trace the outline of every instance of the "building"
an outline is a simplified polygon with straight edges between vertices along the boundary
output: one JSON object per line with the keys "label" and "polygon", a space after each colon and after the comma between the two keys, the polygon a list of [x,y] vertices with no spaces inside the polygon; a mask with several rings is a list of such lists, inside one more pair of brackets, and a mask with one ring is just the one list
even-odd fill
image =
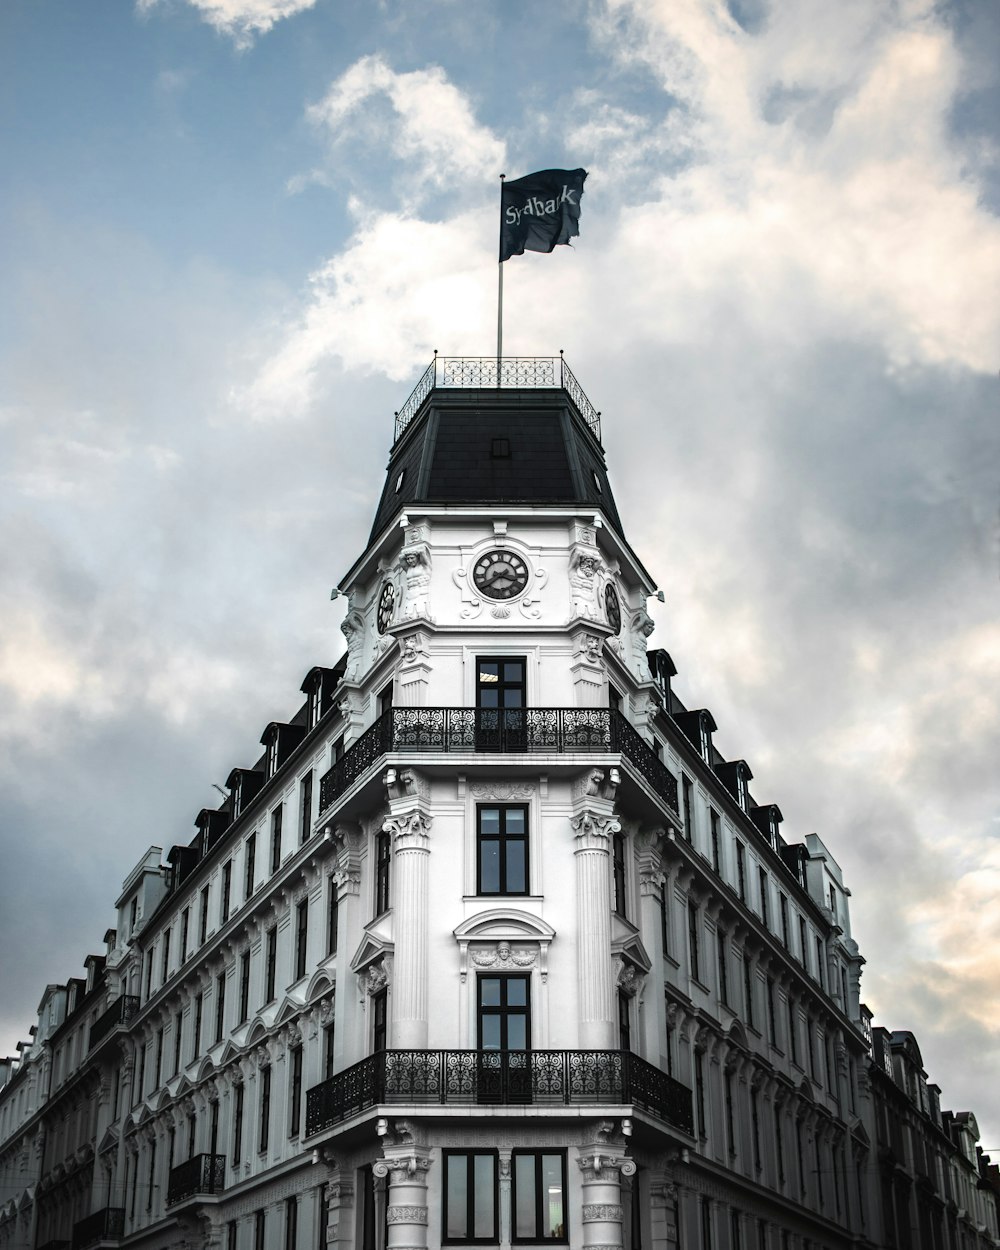
{"label": "building", "polygon": [[676,669],[665,650],[648,650],[653,582],[624,535],[600,445],[600,417],[561,358],[506,362],[435,359],[398,415],[388,470],[368,545],[344,577],[346,653],[337,664],[308,671],[297,711],[263,730],[259,759],[231,771],[224,805],[197,813],[194,837],[167,853],[153,846],[124,882],[99,974],[66,996],[64,1014],[37,1035],[0,1095],[0,1250],[41,1246],[216,1247],[226,1250],[567,1245],[577,1249],[829,1250],[884,1242],[869,1023],[858,996],[863,960],[851,936],[849,893],[837,862],[817,834],[786,843],[777,804],[753,798],[749,763],[719,753],[711,711],[683,706],[670,685]]}

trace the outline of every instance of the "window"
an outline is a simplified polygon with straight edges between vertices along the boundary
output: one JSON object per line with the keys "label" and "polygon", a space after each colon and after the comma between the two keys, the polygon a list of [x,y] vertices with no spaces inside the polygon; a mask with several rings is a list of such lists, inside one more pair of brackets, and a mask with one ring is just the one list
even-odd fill
{"label": "window", "polygon": [[753,974],[751,956],[744,952],[742,960],[744,991],[744,1007],[747,1026],[751,1028],[755,1028],[755,1020],[753,986]]}
{"label": "window", "polygon": [[203,1000],[203,994],[199,993],[195,998],[194,1003],[195,1007],[192,1046],[192,1060],[197,1059],[200,1053],[201,1028],[202,1024]]}
{"label": "window", "polygon": [[146,956],[145,967],[145,996],[147,999],[151,996],[152,988],[153,960],[153,951],[149,950]]}
{"label": "window", "polygon": [[329,1214],[329,1202],[326,1182],[318,1186],[318,1208],[319,1212],[318,1233],[318,1250],[327,1250],[327,1229]]}
{"label": "window", "polygon": [[372,1047],[373,1053],[383,1052],[387,1047],[387,993],[385,988],[372,997]]}
{"label": "window", "polygon": [[268,1147],[271,1095],[271,1067],[260,1068],[260,1097],[259,1120],[258,1149],[259,1153],[266,1153]]}
{"label": "window", "polygon": [[375,915],[380,915],[387,911],[390,905],[390,874],[391,852],[391,835],[385,831],[381,831],[376,835]]}
{"label": "window", "polygon": [[323,1029],[323,1053],[324,1079],[328,1079],[334,1075],[335,1035],[335,1026],[332,1022]]}
{"label": "window", "polygon": [[277,928],[273,927],[266,931],[265,994],[265,1003],[271,1002],[275,998],[276,984]]}
{"label": "window", "polygon": [[720,845],[720,838],[719,815],[714,809],[710,809],[711,860],[713,869],[717,874],[721,874]]}
{"label": "window", "polygon": [[163,1035],[163,1029],[162,1027],[157,1030],[156,1036],[155,1053],[154,1080],[153,1089],[158,1089],[161,1083],[162,1067]]}
{"label": "window", "polygon": [[746,902],[745,845],[737,839],[736,844],[737,871],[738,881],[738,891],[741,902]]}
{"label": "window", "polygon": [[690,974],[693,980],[700,981],[699,937],[698,932],[698,909],[694,903],[688,902],[688,925],[690,968]]}
{"label": "window", "polygon": [[784,1184],[785,1178],[784,1144],[783,1139],[782,1110],[780,1105],[776,1105],[774,1113],[775,1131],[774,1137],[778,1178],[779,1184]]}
{"label": "window", "polygon": [[215,1024],[215,1043],[221,1042],[224,1032],[225,1006],[226,975],[224,971],[216,977]]}
{"label": "window", "polygon": [[755,1170],[759,1173],[762,1168],[759,1110],[759,1092],[756,1086],[751,1086],[750,1094],[751,1106],[752,1139]]}
{"label": "window", "polygon": [[289,1137],[297,1137],[300,1131],[302,1091],[303,1061],[303,1047],[299,1045],[291,1049],[290,1082],[289,1098],[290,1102],[290,1118]]}
{"label": "window", "polygon": [[129,934],[131,935],[135,928],[137,921],[137,897],[132,899],[130,905],[129,928]]}
{"label": "window", "polygon": [[726,933],[722,929],[718,929],[717,934],[718,964],[718,988],[720,1001],[728,1007],[728,958]]}
{"label": "window", "polygon": [[661,930],[661,946],[662,954],[669,957],[670,949],[669,881],[665,881],[661,887],[659,900],[660,906]]}
{"label": "window", "polygon": [[782,893],[779,896],[782,939],[784,945],[787,950],[790,946],[789,931],[788,908],[788,900],[786,894]]}
{"label": "window", "polygon": [[378,693],[378,716],[381,717],[391,710],[393,706],[393,684],[391,682]]}
{"label": "window", "polygon": [[736,1144],[734,1122],[733,1077],[731,1071],[725,1071],[724,1078],[725,1113],[727,1147],[730,1155],[736,1155]]}
{"label": "window", "polygon": [[807,1017],[806,1023],[807,1048],[810,1076],[813,1081],[817,1081],[817,1074],[815,1050],[814,1028],[813,1021]]}
{"label": "window", "polygon": [[823,948],[821,938],[818,936],[814,938],[815,944],[815,950],[817,978],[823,991],[826,992],[826,983],[824,969]]}
{"label": "window", "polygon": [[492,1151],[465,1152],[445,1150],[443,1154],[444,1170],[444,1210],[442,1239],[444,1243],[459,1242],[466,1245],[480,1243],[496,1245],[499,1239],[498,1218],[497,1155]]}
{"label": "window", "polygon": [[507,459],[511,458],[510,442],[508,438],[497,437],[491,439],[491,449],[490,454],[492,459]]}
{"label": "window", "polygon": [[394,493],[398,493],[401,491],[405,477],[406,471],[405,468],[400,470],[395,480],[394,489]]}
{"label": "window", "polygon": [[232,874],[232,861],[230,860],[223,866],[222,877],[221,906],[220,904],[220,923],[224,925],[228,921],[230,913],[231,880]]}
{"label": "window", "polygon": [[245,845],[245,855],[244,864],[245,874],[244,893],[247,900],[251,897],[254,891],[255,865],[256,839],[258,835],[254,832],[248,836]]}
{"label": "window", "polygon": [[179,955],[181,965],[187,960],[190,914],[190,907],[185,907],[182,912],[181,917],[181,946]]}
{"label": "window", "polygon": [[777,1038],[775,1004],[775,984],[773,978],[767,976],[766,983],[766,990],[768,1019],[769,1041],[772,1046],[777,1046]]}
{"label": "window", "polygon": [[174,1054],[173,1071],[175,1076],[180,1071],[181,1061],[182,1037],[182,1014],[179,1010],[174,1017]]}
{"label": "window", "polygon": [[161,971],[161,984],[165,983],[168,977],[169,971],[170,941],[170,937],[171,933],[170,929],[165,929],[163,936]]}
{"label": "window", "polygon": [[807,926],[804,918],[800,916],[799,922],[800,951],[802,966],[807,972],[809,971],[808,962]]}
{"label": "window", "polygon": [[835,925],[839,923],[838,919],[837,894],[835,886],[831,884],[829,887],[829,908],[832,915],[832,920]]}
{"label": "window", "polygon": [[203,946],[207,937],[207,930],[209,899],[209,886],[207,885],[201,890],[200,901],[199,938],[199,944]]}
{"label": "window", "polygon": [[240,963],[240,987],[239,1010],[239,1019],[238,1023],[243,1024],[249,1017],[249,1002],[251,954],[248,949],[242,953]]}
{"label": "window", "polygon": [[299,818],[300,836],[300,844],[304,844],[310,837],[312,821],[312,805],[313,773],[310,769],[300,781],[300,814]]}
{"label": "window", "polygon": [[332,873],[329,878],[329,890],[327,936],[327,955],[332,956],[337,952],[338,946],[339,912],[339,899],[337,885]]}
{"label": "window", "polygon": [[513,1242],[567,1242],[564,1208],[566,1157],[564,1151],[525,1151],[515,1150],[512,1155],[513,1191]]}
{"label": "window", "polygon": [[764,926],[769,929],[769,880],[767,872],[763,868],[759,868],[759,875],[760,901],[760,913]]}
{"label": "window", "polygon": [[331,763],[335,764],[343,758],[345,747],[345,735],[341,733],[331,746]]}
{"label": "window", "polygon": [[612,838],[613,864],[614,911],[623,918],[627,918],[625,859],[626,855],[624,834],[620,832],[615,832]]}
{"label": "window", "polygon": [[707,1138],[707,1130],[705,1097],[704,1064],[703,1052],[695,1051],[695,1102],[697,1113],[697,1130],[700,1138]]}
{"label": "window", "polygon": [[285,1199],[285,1250],[296,1250],[297,1245],[298,1199],[296,1195],[291,1195]]}
{"label": "window", "polygon": [[272,729],[266,745],[266,759],[265,766],[267,779],[272,777],[278,769],[278,735],[276,729]]}
{"label": "window", "polygon": [[615,687],[609,684],[609,690],[608,694],[609,702],[609,707],[612,711],[622,714],[623,695]]}
{"label": "window", "polygon": [[478,875],[477,880],[477,894],[523,895],[528,893],[527,807],[523,805],[477,806]]}
{"label": "window", "polygon": [[147,1212],[152,1210],[154,1189],[155,1189],[156,1153],[156,1142],[154,1139],[150,1144],[149,1164],[147,1182],[147,1199],[146,1208]]}
{"label": "window", "polygon": [[244,1086],[242,1082],[235,1086],[233,1133],[232,1156],[234,1166],[241,1163],[244,1110]]}
{"label": "window", "polygon": [[742,1250],[742,1223],[740,1213],[735,1210],[731,1212],[731,1229],[730,1244],[731,1250]]}
{"label": "window", "polygon": [[798,1064],[799,1060],[798,1049],[798,1041],[796,1023],[796,1007],[793,999],[787,998],[787,1017],[789,1040],[789,1053],[791,1058],[794,1063]]}
{"label": "window", "polygon": [[498,657],[477,657],[476,722],[476,744],[479,749],[489,750],[524,749],[526,745],[524,709],[526,705],[526,661],[522,658]]}
{"label": "window", "polygon": [[477,983],[478,1013],[478,1050],[523,1051],[529,1049],[530,1039],[529,996],[529,979],[526,975],[514,974],[499,976],[479,976]]}
{"label": "window", "polygon": [[283,805],[279,805],[271,813],[271,874],[277,872],[281,862],[281,846]]}
{"label": "window", "polygon": [[296,907],[296,935],[295,958],[295,981],[305,976],[307,963],[308,928],[308,896],[299,902]]}
{"label": "window", "polygon": [[680,778],[681,793],[684,794],[684,837],[686,841],[694,841],[695,831],[694,788],[689,777],[681,773]]}
{"label": "window", "polygon": [[144,1094],[146,1045],[143,1041],[139,1047],[139,1062],[136,1075],[135,1094],[132,1105],[141,1100]]}
{"label": "window", "polygon": [[629,995],[619,990],[618,1000],[619,1046],[621,1050],[631,1051],[631,1033],[630,1004]]}
{"label": "window", "polygon": [[265,1234],[266,1230],[266,1210],[260,1209],[254,1213],[254,1250],[266,1250]]}
{"label": "window", "polygon": [[226,1223],[226,1250],[237,1250],[237,1221],[231,1220]]}
{"label": "window", "polygon": [[194,1157],[196,1146],[197,1121],[195,1113],[190,1113],[187,1117],[187,1156],[189,1159]]}

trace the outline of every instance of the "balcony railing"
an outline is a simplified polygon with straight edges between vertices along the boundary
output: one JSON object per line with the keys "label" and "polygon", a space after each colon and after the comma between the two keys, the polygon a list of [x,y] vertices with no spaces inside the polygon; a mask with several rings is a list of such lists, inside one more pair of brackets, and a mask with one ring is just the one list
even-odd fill
{"label": "balcony railing", "polygon": [[92,1049],[119,1025],[127,1024],[139,1007],[139,996],[122,995],[99,1017],[90,1030],[89,1043],[88,1049]]}
{"label": "balcony railing", "polygon": [[311,1135],[330,1127],[353,1114],[375,1105],[414,1104],[467,1106],[632,1104],[647,1110],[688,1135],[693,1135],[692,1091],[656,1067],[627,1051],[562,1050],[516,1051],[391,1050],[376,1053],[307,1091],[306,1135]]}
{"label": "balcony railing", "polygon": [[167,1205],[172,1205],[197,1195],[213,1195],[221,1192],[225,1186],[226,1159],[224,1155],[206,1153],[195,1156],[170,1170],[167,1193]]}
{"label": "balcony railing", "polygon": [[568,393],[589,428],[600,443],[600,413],[594,408],[560,352],[558,357],[539,358],[535,357],[470,357],[450,358],[435,356],[395,418],[395,440],[399,439],[415,416],[429,393],[436,388],[485,389],[563,389]]}
{"label": "balcony railing", "polygon": [[387,752],[419,751],[425,753],[488,752],[493,753],[564,753],[587,752],[620,753],[629,760],[671,811],[678,813],[678,781],[622,714],[612,709],[536,708],[505,710],[427,707],[390,709],[375,721],[320,780],[320,812],[324,812]]}
{"label": "balcony railing", "polygon": [[107,1207],[92,1214],[75,1224],[73,1229],[72,1250],[84,1250],[105,1240],[116,1240],[124,1236],[125,1208]]}

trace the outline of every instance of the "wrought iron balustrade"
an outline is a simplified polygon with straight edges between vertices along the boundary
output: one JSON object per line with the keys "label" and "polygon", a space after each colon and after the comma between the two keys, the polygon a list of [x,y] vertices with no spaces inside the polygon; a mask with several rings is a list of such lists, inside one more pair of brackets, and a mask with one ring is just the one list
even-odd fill
{"label": "wrought iron balustrade", "polygon": [[172,1205],[196,1195],[210,1195],[220,1193],[225,1187],[226,1160],[224,1155],[204,1153],[195,1156],[170,1170],[167,1193],[167,1206]]}
{"label": "wrought iron balustrade", "polygon": [[72,1250],[85,1250],[103,1240],[114,1240],[124,1236],[125,1208],[107,1207],[92,1214],[73,1225]]}
{"label": "wrought iron balustrade", "polygon": [[100,1041],[119,1025],[127,1024],[138,1009],[140,1000],[138,996],[122,995],[110,1005],[107,1009],[95,1022],[90,1031],[88,1049],[92,1049]]}
{"label": "wrought iron balustrade", "polygon": [[678,784],[676,778],[620,712],[605,708],[555,708],[485,709],[422,707],[394,708],[384,713],[322,778],[320,784],[320,812],[324,811],[382,756],[390,751],[531,753],[619,752],[628,759],[672,812],[678,812]]}
{"label": "wrought iron balustrade", "polygon": [[626,1051],[562,1050],[521,1051],[387,1050],[372,1055],[307,1091],[306,1134],[312,1135],[374,1105],[551,1105],[636,1104],[690,1135],[694,1133],[691,1091],[655,1066]]}
{"label": "wrought iron balustrade", "polygon": [[399,439],[415,416],[429,393],[435,388],[484,389],[562,389],[567,392],[589,428],[600,443],[600,414],[589,400],[561,353],[556,357],[440,357],[436,355],[417,383],[404,405],[395,415],[395,440]]}

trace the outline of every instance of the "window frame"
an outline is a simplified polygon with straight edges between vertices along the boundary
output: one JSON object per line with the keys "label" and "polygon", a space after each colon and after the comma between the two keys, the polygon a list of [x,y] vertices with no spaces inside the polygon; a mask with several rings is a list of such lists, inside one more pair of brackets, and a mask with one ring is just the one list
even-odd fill
{"label": "window frame", "polygon": [[[497,1245],[499,1241],[499,1158],[497,1149],[456,1149],[444,1148],[442,1152],[442,1245]],[[493,1228],[488,1236],[478,1237],[471,1234],[476,1222],[476,1198],[474,1162],[475,1158],[489,1158],[493,1165]],[[464,1158],[466,1162],[466,1185],[465,1234],[452,1237],[448,1233],[450,1209],[449,1161],[454,1158]]]}
{"label": "window frame", "polygon": [[301,778],[299,785],[299,827],[300,845],[304,845],[309,839],[311,833],[312,823],[313,793],[313,770],[309,769]]}
{"label": "window frame", "polygon": [[[484,897],[530,897],[529,816],[529,803],[483,803],[476,805],[476,895]],[[508,843],[521,843],[523,851],[523,890],[508,889]],[[498,876],[499,886],[497,890],[485,890],[483,886],[483,857],[484,843],[493,842],[497,843]],[[498,812],[498,832],[494,834],[483,834],[483,813],[492,811]],[[510,812],[523,812],[523,832],[511,834],[507,830],[507,817]]]}
{"label": "window frame", "polygon": [[[511,1241],[513,1245],[568,1244],[568,1230],[567,1153],[565,1149],[515,1149],[511,1153]],[[562,1234],[554,1236],[544,1234],[544,1207],[542,1161],[546,1157],[556,1157],[560,1160],[562,1204]],[[535,1202],[535,1225],[533,1234],[524,1236],[517,1235],[518,1158],[533,1158],[535,1162],[533,1186]]]}
{"label": "window frame", "polygon": [[282,849],[283,802],[277,805],[271,812],[271,841],[270,856],[271,876],[279,871],[281,865]]}
{"label": "window frame", "polygon": [[296,904],[295,915],[296,928],[295,933],[295,954],[294,981],[300,980],[306,975],[308,964],[308,939],[309,897],[307,895]]}
{"label": "window frame", "polygon": [[388,912],[391,906],[391,883],[392,839],[389,831],[381,830],[375,835],[374,915],[378,917]]}

